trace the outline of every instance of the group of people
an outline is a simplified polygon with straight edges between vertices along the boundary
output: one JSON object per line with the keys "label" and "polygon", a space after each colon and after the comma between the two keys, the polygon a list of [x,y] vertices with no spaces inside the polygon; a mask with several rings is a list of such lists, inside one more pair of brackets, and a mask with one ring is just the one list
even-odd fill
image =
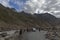
{"label": "group of people", "polygon": [[[26,31],[27,32],[32,32],[30,31],[35,32],[37,29],[38,31],[42,30],[46,30],[43,28],[34,28],[28,29],[29,28],[25,29],[20,29],[19,35],[20,34],[21,36],[22,33]],[[51,30],[58,30],[54,27],[53,26]],[[51,29],[49,28],[46,29],[47,31]]]}
{"label": "group of people", "polygon": [[19,35],[20,34],[21,36],[22,33],[26,31],[27,32],[32,32],[30,31],[35,32],[36,30],[40,31],[41,29],[40,28],[36,29],[37,28],[27,29],[29,28],[25,29],[20,29]]}

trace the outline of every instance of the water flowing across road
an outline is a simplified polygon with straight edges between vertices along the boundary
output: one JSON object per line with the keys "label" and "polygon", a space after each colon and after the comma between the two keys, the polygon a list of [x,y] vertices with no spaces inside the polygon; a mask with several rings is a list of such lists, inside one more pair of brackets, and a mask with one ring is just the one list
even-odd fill
{"label": "water flowing across road", "polygon": [[[22,35],[22,40],[49,40],[45,38],[45,34],[47,34],[47,31],[42,31],[44,30],[39,31],[37,30],[34,32],[30,31],[32,32],[24,32]],[[0,38],[2,40],[6,38],[12,37],[15,38],[13,37],[19,33],[16,34],[15,31],[17,30],[12,30],[14,31],[7,31],[6,30],[7,34],[11,34],[9,35],[4,38]],[[16,39],[18,40],[20,38]],[[13,40],[12,38],[11,40]],[[14,40],[15,40],[15,39],[14,38]]]}
{"label": "water flowing across road", "polygon": [[23,40],[49,40],[45,38],[45,34],[48,32],[46,31],[41,30],[40,33],[37,29],[36,32],[25,32],[23,35]]}

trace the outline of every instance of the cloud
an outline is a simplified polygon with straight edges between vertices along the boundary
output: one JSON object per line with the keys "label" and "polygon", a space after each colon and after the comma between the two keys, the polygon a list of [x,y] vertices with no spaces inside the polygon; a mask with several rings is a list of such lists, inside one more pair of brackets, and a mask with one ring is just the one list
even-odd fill
{"label": "cloud", "polygon": [[[28,12],[33,14],[33,13],[37,13],[39,11],[41,14],[42,12],[49,12],[54,15],[58,16],[59,15],[58,12],[55,13],[55,11],[60,11],[60,0],[0,0],[0,3],[3,4],[4,6],[6,6],[6,7],[12,7],[15,8],[17,11],[21,11],[24,10],[25,12]],[[51,12],[54,12],[54,13],[51,13]],[[55,13],[55,14],[54,13]]]}
{"label": "cloud", "polygon": [[0,0],[0,3],[6,7],[12,7],[9,5],[9,1],[11,0]]}
{"label": "cloud", "polygon": [[9,2],[10,6],[12,6],[14,8],[19,11],[22,10],[23,6],[24,3],[19,0],[18,1],[16,0],[12,0]]}
{"label": "cloud", "polygon": [[[56,16],[56,17],[59,17],[59,14],[60,12],[59,13],[55,11],[60,11],[60,0],[29,0],[25,3],[24,9],[23,9],[25,12],[29,12],[32,13],[32,14],[36,12],[37,13],[39,11],[40,13],[43,13],[43,12],[48,12]],[[56,12],[56,13],[55,12]],[[55,13],[55,14],[54,14]]]}
{"label": "cloud", "polygon": [[58,1],[60,0],[28,0],[25,4],[24,9],[23,10],[27,12],[31,12],[32,13],[40,11],[41,12],[46,11],[50,12],[56,10],[60,10],[59,8],[60,8],[59,4],[60,6],[60,3]]}
{"label": "cloud", "polygon": [[0,0],[0,3],[6,7],[14,8],[19,11],[22,10],[22,9],[24,5],[24,2],[26,1],[18,0]]}
{"label": "cloud", "polygon": [[40,10],[40,8],[44,5],[45,1],[46,0],[28,0],[25,4],[23,11],[24,9],[24,11],[33,13],[38,10]]}
{"label": "cloud", "polygon": [[33,13],[36,12],[40,11],[41,12],[48,11],[49,12],[53,11],[60,10],[60,1],[58,0],[0,0],[0,3],[7,7],[12,7],[17,9],[18,11],[23,10],[27,12]]}

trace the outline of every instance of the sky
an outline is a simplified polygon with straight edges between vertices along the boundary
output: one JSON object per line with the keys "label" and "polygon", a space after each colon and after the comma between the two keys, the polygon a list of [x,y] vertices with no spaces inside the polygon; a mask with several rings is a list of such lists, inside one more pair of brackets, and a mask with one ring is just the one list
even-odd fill
{"label": "sky", "polygon": [[60,17],[60,0],[0,0],[0,3],[6,7],[14,8],[18,11],[22,11],[22,10],[26,12],[34,14],[32,13],[39,13],[37,12],[42,13],[49,12],[51,14],[57,17]]}

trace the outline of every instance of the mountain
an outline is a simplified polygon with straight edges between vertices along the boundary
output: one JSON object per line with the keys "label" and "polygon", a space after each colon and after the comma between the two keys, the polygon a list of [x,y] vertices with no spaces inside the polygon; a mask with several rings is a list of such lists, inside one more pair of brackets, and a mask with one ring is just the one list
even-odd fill
{"label": "mountain", "polygon": [[0,4],[0,30],[11,30],[15,29],[26,28],[37,27],[41,27],[45,28],[48,27],[52,27],[56,26],[60,23],[60,19],[55,17],[55,16],[52,15],[48,13],[34,14],[33,15],[29,13],[23,12],[25,11],[19,12],[18,12],[13,8],[4,7],[4,6]]}
{"label": "mountain", "polygon": [[34,14],[38,17],[37,18],[43,21],[47,22],[52,25],[54,24],[54,22],[58,19],[56,17],[48,13],[43,13],[39,14]]}

